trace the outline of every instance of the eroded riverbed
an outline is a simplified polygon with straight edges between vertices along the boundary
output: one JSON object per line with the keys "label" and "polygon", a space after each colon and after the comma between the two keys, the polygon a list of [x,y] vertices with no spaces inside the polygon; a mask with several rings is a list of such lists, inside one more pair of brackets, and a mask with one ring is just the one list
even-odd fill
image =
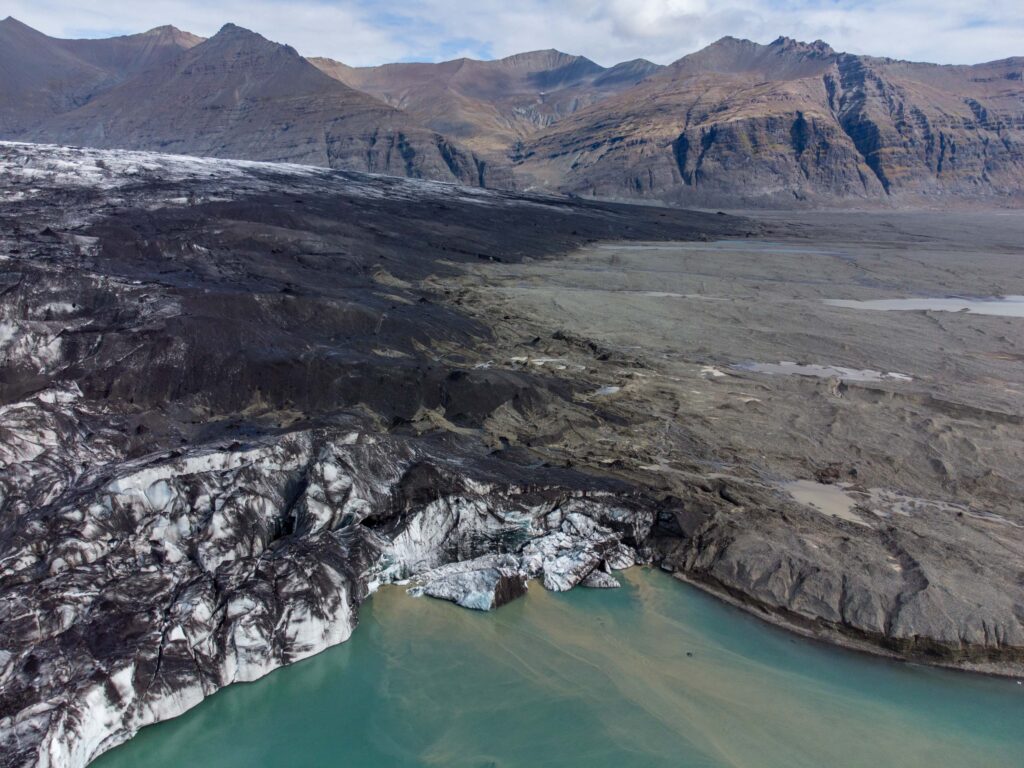
{"label": "eroded riverbed", "polygon": [[361,626],[348,643],[252,684],[229,687],[177,720],[145,729],[135,740],[96,761],[96,768],[165,767],[198,764],[211,768],[302,766],[654,766],[781,768],[832,766],[1018,766],[1024,747],[1024,685],[884,661],[801,640],[766,625],[656,571],[635,569],[619,574],[625,588],[552,594],[533,584],[526,598],[485,615],[426,598],[412,599],[396,588],[384,588],[364,606]]}

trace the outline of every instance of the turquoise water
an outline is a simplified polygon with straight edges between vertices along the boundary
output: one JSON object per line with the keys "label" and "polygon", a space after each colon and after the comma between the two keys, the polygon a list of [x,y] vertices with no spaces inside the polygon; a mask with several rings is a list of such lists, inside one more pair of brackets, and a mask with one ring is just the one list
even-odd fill
{"label": "turquoise water", "polygon": [[888,662],[803,641],[762,623],[656,571],[633,569],[618,575],[625,588],[552,594],[533,583],[527,597],[486,615],[427,598],[412,599],[396,588],[384,588],[364,606],[360,627],[349,642],[254,683],[228,687],[179,719],[144,729],[136,739],[95,761],[96,768],[374,766],[427,766],[720,767],[779,768],[1024,766],[1024,687],[1015,683]]}

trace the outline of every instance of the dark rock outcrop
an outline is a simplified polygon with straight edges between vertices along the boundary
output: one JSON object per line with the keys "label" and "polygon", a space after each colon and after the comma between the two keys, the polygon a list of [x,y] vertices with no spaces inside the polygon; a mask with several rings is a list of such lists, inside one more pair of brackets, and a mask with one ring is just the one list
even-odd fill
{"label": "dark rock outcrop", "polygon": [[1012,560],[984,557],[990,545],[990,532],[960,525],[945,509],[922,507],[914,517],[874,526],[851,524],[822,525],[821,513],[794,507],[760,489],[734,489],[744,504],[719,503],[711,518],[685,540],[665,539],[662,566],[678,576],[804,634],[867,650],[883,649],[895,655],[949,665],[995,671],[1002,662],[1020,667],[1024,659],[1024,625],[1020,614],[1022,595],[1016,581],[1020,573]]}

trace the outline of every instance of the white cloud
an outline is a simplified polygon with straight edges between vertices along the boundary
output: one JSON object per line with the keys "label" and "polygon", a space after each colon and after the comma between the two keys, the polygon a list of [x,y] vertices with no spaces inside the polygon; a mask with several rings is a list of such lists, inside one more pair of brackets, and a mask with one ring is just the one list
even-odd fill
{"label": "white cloud", "polygon": [[190,2],[112,0],[88,6],[67,0],[7,0],[8,13],[50,34],[96,36],[117,31],[139,31],[168,22],[202,35],[211,35],[227,20],[255,30],[272,39],[291,44],[307,55],[328,55],[353,64],[372,64],[415,57],[437,58],[453,50],[487,49],[497,56],[546,47],[584,54],[604,64],[639,57],[666,63],[728,34],[766,42],[782,34],[804,40],[823,39],[839,50],[945,63],[968,63],[1024,54],[1024,4],[1018,0],[993,0],[972,6],[960,0],[710,0],[477,0],[411,0],[384,4],[363,0],[252,0],[213,0]]}

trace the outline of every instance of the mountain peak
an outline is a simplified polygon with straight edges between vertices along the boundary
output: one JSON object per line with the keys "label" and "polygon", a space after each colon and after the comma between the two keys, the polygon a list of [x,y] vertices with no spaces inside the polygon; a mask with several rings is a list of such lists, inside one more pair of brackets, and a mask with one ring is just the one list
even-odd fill
{"label": "mountain peak", "polygon": [[244,35],[259,36],[258,34],[250,30],[230,22],[224,24],[216,34],[217,37],[224,35]]}
{"label": "mountain peak", "polygon": [[569,54],[553,49],[546,49],[521,53],[501,59],[499,63],[505,68],[517,70],[526,75],[533,86],[544,91],[595,77],[604,72],[605,68],[585,57]]}
{"label": "mountain peak", "polygon": [[36,31],[24,23],[14,17],[9,15],[0,22],[0,26],[8,27],[15,29]]}
{"label": "mountain peak", "polygon": [[185,48],[190,48],[204,41],[204,38],[178,28],[172,25],[162,25],[154,28],[142,33],[142,37],[156,40],[176,43]]}
{"label": "mountain peak", "polygon": [[301,58],[296,50],[288,45],[272,41],[256,32],[232,23],[227,23],[212,37],[204,43],[203,50],[232,49],[251,51],[273,52],[290,56],[297,59]]}
{"label": "mountain peak", "polygon": [[569,54],[552,48],[539,50],[529,51],[515,54],[502,58],[501,62],[508,65],[520,67],[534,67],[540,69],[551,69],[579,62],[590,62],[585,57]]}
{"label": "mountain peak", "polygon": [[820,40],[808,43],[781,36],[768,45],[727,36],[704,48],[680,59],[671,65],[677,75],[687,76],[699,73],[714,72],[723,74],[734,73],[759,73],[769,79],[790,79],[818,74],[835,53],[828,44]]}
{"label": "mountain peak", "polygon": [[829,44],[819,39],[809,43],[800,41],[784,36],[780,36],[770,44],[770,47],[778,48],[788,52],[819,55],[827,56],[836,53]]}
{"label": "mountain peak", "polygon": [[219,39],[257,40],[267,42],[272,42],[259,33],[230,22],[223,25],[217,33],[210,40]]}
{"label": "mountain peak", "polygon": [[185,37],[197,37],[190,33],[180,29],[172,25],[163,25],[150,29],[142,34],[147,37],[170,37],[174,38]]}
{"label": "mountain peak", "polygon": [[735,37],[736,36],[727,35],[720,38],[707,46],[704,50],[718,48],[722,48],[734,46],[758,46],[758,44],[748,39]]}

